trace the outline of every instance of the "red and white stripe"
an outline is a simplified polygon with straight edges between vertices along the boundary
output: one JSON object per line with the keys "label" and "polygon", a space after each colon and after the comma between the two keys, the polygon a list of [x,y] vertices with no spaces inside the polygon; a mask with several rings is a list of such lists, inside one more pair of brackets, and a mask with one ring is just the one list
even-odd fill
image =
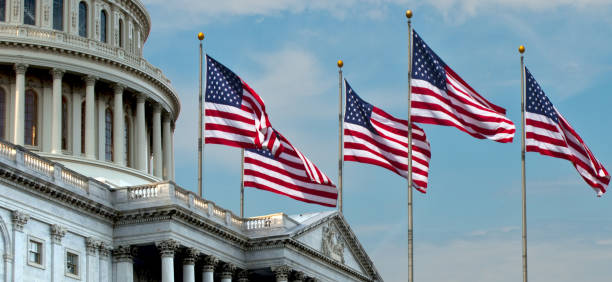
{"label": "red and white stripe", "polygon": [[[408,140],[407,136],[408,128],[408,123],[406,120],[398,119],[388,114],[377,107],[373,107],[370,121],[374,128],[378,132],[375,133],[362,126],[344,121],[344,160],[371,164],[383,167],[392,171],[405,178],[407,177],[408,164]],[[413,123],[412,130],[412,172],[413,186],[422,193],[426,193],[428,181],[429,163],[431,155],[430,149],[430,145],[426,138],[425,132]]]}
{"label": "red and white stripe", "polygon": [[302,153],[289,143],[287,139],[279,134],[278,137],[283,147],[281,152],[276,158],[270,158],[249,150],[245,150],[244,167],[244,186],[256,188],[287,196],[300,201],[319,204],[324,206],[335,207],[337,200],[337,189],[330,179],[323,173],[307,158]]}
{"label": "red and white stripe", "polygon": [[562,115],[554,108],[559,118],[559,123],[543,115],[526,111],[525,117],[526,151],[531,152],[539,152],[540,154],[565,159],[571,161],[578,172],[587,183],[596,191],[599,197],[605,192],[610,180],[610,175],[603,166],[596,158],[581,138]]}
{"label": "red and white stripe", "polygon": [[276,138],[267,115],[264,102],[255,91],[242,81],[243,90],[241,107],[239,108],[228,105],[209,102],[205,102],[205,129],[204,136],[206,144],[219,144],[242,148],[268,148],[276,154],[280,153],[281,144]]}
{"label": "red and white stripe", "polygon": [[515,131],[515,127],[512,121],[505,116],[505,109],[491,103],[481,96],[450,68],[445,66],[447,90],[440,89],[425,80],[411,79],[412,87],[412,121],[416,123],[423,123],[440,125],[453,126],[479,139],[490,139],[498,142],[507,143],[512,142]]}

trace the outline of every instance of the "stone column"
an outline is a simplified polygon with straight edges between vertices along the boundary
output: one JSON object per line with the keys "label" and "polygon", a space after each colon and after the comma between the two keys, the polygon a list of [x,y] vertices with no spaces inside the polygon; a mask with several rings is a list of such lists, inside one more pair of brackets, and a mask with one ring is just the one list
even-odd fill
{"label": "stone column", "polygon": [[146,172],[148,167],[146,165],[147,161],[147,149],[146,134],[145,111],[145,98],[144,94],[137,95],[136,114],[136,144],[135,148],[136,158],[136,169]]}
{"label": "stone column", "polygon": [[194,269],[195,261],[199,254],[198,250],[194,248],[187,248],[185,251],[185,257],[183,261],[183,282],[195,282],[195,274]]}
{"label": "stone column", "polygon": [[81,115],[82,113],[82,108],[81,93],[77,91],[73,91],[72,98],[72,152],[74,156],[80,156],[82,151],[81,144],[81,125],[82,119]]}
{"label": "stone column", "polygon": [[178,247],[178,243],[173,239],[169,239],[160,242],[156,242],[156,245],[159,250],[161,255],[162,275],[162,282],[174,282],[174,255],[175,251]]}
{"label": "stone column", "polygon": [[95,159],[95,106],[94,89],[95,85],[96,77],[92,76],[85,76],[86,88],[86,98],[85,121],[85,154],[87,158],[91,159]]}
{"label": "stone column", "polygon": [[172,131],[170,137],[170,147],[171,151],[170,164],[170,177],[169,179],[173,181],[175,180],[175,167],[174,148],[174,129],[170,130]]}
{"label": "stone column", "polygon": [[99,260],[97,255],[97,251],[99,248],[101,242],[90,237],[86,239],[86,250],[87,254],[86,261],[87,277],[86,281],[91,282],[97,282],[99,278]]}
{"label": "stone column", "polygon": [[162,125],[163,129],[163,178],[166,180],[173,180],[171,177],[172,150],[171,137],[172,133],[171,126],[171,119],[169,114],[164,114]]}
{"label": "stone column", "polygon": [[61,243],[62,238],[66,235],[66,231],[65,227],[53,224],[55,225],[51,225],[50,229],[52,245],[51,254],[52,261],[51,262],[51,281],[55,282],[64,281],[65,269],[64,260],[65,262],[64,256],[63,247]]}
{"label": "stone column", "polygon": [[209,255],[204,257],[203,262],[203,272],[202,274],[203,278],[202,282],[214,282],[214,270],[216,266],[218,263],[218,259],[211,255]]}
{"label": "stone column", "polygon": [[98,156],[98,160],[102,161],[106,161],[105,154],[105,143],[106,139],[105,132],[106,134],[105,128],[106,124],[105,123],[106,103],[103,97],[98,97],[97,102],[97,111],[98,117],[97,119],[98,123],[97,143],[98,143],[97,147],[98,151],[97,156]]}
{"label": "stone column", "polygon": [[153,158],[154,156],[153,174],[157,177],[162,178],[162,151],[161,120],[161,106],[158,104],[156,104],[153,109],[152,121],[153,129]]}
{"label": "stone column", "polygon": [[124,146],[125,132],[124,127],[125,119],[123,109],[123,96],[124,86],[116,83],[113,87],[114,91],[113,110],[113,161],[118,165],[125,166],[126,163],[125,158],[125,150]]}
{"label": "stone column", "polygon": [[61,69],[55,68],[50,71],[53,79],[52,94],[52,115],[51,138],[51,153],[57,154],[61,154],[62,118],[62,78],[65,71]]}
{"label": "stone column", "polygon": [[272,267],[271,270],[275,273],[276,281],[279,282],[288,282],[288,277],[291,272],[291,268],[287,266],[283,265],[281,266]]}
{"label": "stone column", "polygon": [[102,282],[109,281],[110,281],[112,277],[109,272],[109,261],[111,249],[109,244],[102,242],[100,242],[99,247],[99,280],[97,280]]}
{"label": "stone column", "polygon": [[232,280],[233,273],[235,272],[236,268],[236,266],[230,263],[225,263],[222,265],[221,272],[221,282],[231,282]]}
{"label": "stone column", "polygon": [[248,274],[248,270],[240,270],[237,275],[238,279],[237,281],[240,282],[249,282]]}
{"label": "stone column", "polygon": [[13,282],[19,282],[24,281],[23,272],[24,274],[25,269],[24,269],[27,257],[27,239],[25,234],[23,231],[25,225],[29,219],[29,215],[19,211],[12,211],[13,233],[13,241],[14,239],[13,248],[14,261],[13,264]]}
{"label": "stone column", "polygon": [[14,65],[14,67],[16,74],[16,80],[14,97],[13,102],[14,106],[13,127],[13,143],[17,145],[24,145],[24,131],[25,123],[24,125],[25,115],[25,75],[28,65],[19,63]]}
{"label": "stone column", "polygon": [[291,282],[304,282],[305,280],[305,276],[304,272],[300,271],[294,271],[291,276]]}
{"label": "stone column", "polygon": [[128,245],[119,246],[113,250],[113,257],[115,261],[116,265],[116,282],[134,282],[133,263],[133,258],[135,251],[135,249]]}

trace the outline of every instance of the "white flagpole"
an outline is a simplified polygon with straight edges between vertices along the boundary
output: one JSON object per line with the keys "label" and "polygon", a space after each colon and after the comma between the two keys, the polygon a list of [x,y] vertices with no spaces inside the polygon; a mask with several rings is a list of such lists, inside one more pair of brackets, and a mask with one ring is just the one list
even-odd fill
{"label": "white flagpole", "polygon": [[240,200],[240,217],[243,218],[244,218],[244,160],[245,156],[244,152],[244,148],[242,149],[241,150],[241,187],[240,191],[241,195]]}
{"label": "white flagpole", "polygon": [[202,83],[203,71],[202,67],[203,65],[203,46],[202,42],[204,38],[204,33],[198,33],[199,45],[199,56],[200,60],[199,65],[199,100],[198,133],[198,194],[201,198],[203,194],[202,172],[203,168],[202,158],[204,145],[203,144],[203,100],[202,91],[203,87]]}
{"label": "white flagpole", "polygon": [[342,73],[343,61],[338,59],[337,66],[338,66],[339,80],[339,133],[338,131],[339,137],[339,148],[338,171],[338,208],[341,214],[343,211],[343,189],[342,191],[343,183],[342,179],[343,169],[343,106],[343,100]]}
{"label": "white flagpole", "polygon": [[523,282],[528,282],[527,265],[527,234],[526,211],[526,182],[525,159],[525,151],[526,153],[525,144],[525,87],[524,76],[525,72],[524,63],[524,58],[523,53],[525,52],[525,48],[522,44],[518,49],[521,55],[521,103],[522,133],[521,137],[522,149],[521,153],[522,171],[522,255],[523,277]]}
{"label": "white flagpole", "polygon": [[407,175],[408,191],[408,282],[414,282],[414,273],[413,269],[414,265],[413,256],[413,210],[412,187],[412,139],[411,135],[412,131],[411,116],[411,84],[412,62],[412,32],[411,23],[412,11],[407,9],[406,14],[408,26],[408,135],[408,170]]}

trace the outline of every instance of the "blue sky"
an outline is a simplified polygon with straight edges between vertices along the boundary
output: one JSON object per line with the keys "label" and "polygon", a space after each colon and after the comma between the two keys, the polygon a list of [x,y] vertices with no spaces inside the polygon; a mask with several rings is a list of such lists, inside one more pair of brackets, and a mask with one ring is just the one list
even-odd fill
{"label": "blue sky", "polygon": [[[182,108],[175,132],[176,180],[182,187],[197,191],[197,154],[198,32],[206,32],[205,51],[240,75],[264,98],[272,124],[333,179],[337,180],[337,59],[345,60],[344,75],[362,98],[398,117],[406,117],[407,69],[407,29],[404,11],[408,8],[414,9],[413,26],[435,52],[473,87],[490,101],[507,109],[509,117],[520,127],[520,63],[517,45],[526,45],[526,64],[556,107],[580,134],[598,159],[612,172],[611,122],[612,55],[610,51],[612,24],[612,2],[607,0],[515,1],[489,0],[435,0],[427,2],[396,0],[270,0],[248,1],[144,0],[154,23],[143,54],[171,79],[180,96]],[[420,281],[517,281],[521,279],[521,257],[520,134],[511,145],[476,139],[454,128],[423,125],[431,144],[432,154],[428,195],[415,194],[415,278]],[[527,168],[529,252],[529,276],[538,281],[608,281],[612,275],[612,202],[608,194],[598,199],[568,161],[527,153]],[[405,281],[407,276],[406,263],[406,183],[404,179],[382,168],[347,161],[344,176],[344,214],[386,281]],[[206,145],[204,171],[205,198],[239,213],[240,153],[238,149]],[[329,210],[263,191],[246,189],[246,216],[253,216],[279,212],[293,214]]]}

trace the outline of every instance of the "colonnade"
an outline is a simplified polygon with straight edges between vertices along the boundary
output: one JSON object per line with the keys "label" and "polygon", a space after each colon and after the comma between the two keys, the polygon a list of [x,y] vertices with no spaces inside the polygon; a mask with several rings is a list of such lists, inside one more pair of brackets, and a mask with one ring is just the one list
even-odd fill
{"label": "colonnade", "polygon": [[[125,141],[126,127],[124,115],[124,95],[126,87],[120,84],[111,84],[113,92],[111,105],[113,110],[112,127],[112,159],[106,158],[106,125],[105,114],[106,104],[96,93],[96,84],[99,78],[87,74],[83,79],[85,90],[85,108],[82,112],[81,93],[73,90],[72,97],[71,120],[72,132],[71,149],[73,156],[81,156],[82,152],[86,159],[105,161],[111,162],[118,166],[127,166]],[[174,179],[173,143],[172,115],[162,108],[160,104],[154,101],[149,101],[152,105],[152,114],[147,118],[145,115],[147,96],[141,93],[132,93],[135,97],[135,118],[133,135],[135,142],[132,147],[134,151],[130,167],[155,176],[161,179]],[[29,66],[25,64],[20,63],[13,65],[16,75],[13,108],[9,111],[12,116],[11,134],[11,141],[17,145],[24,145],[26,73]],[[49,153],[54,154],[62,154],[62,120],[66,118],[62,116],[62,80],[66,70],[54,68],[49,71],[52,78],[52,92],[50,148]],[[150,151],[149,150],[147,128],[152,135]],[[152,168],[149,162],[149,152],[152,153]],[[148,118],[152,120],[149,129],[147,122]],[[85,116],[81,117],[83,112]]]}
{"label": "colonnade", "polygon": [[[161,282],[175,282],[174,268],[175,260],[175,255],[178,251],[182,253],[182,282],[196,282],[195,267],[196,260],[201,260],[202,266],[201,282],[214,282],[215,272],[222,282],[249,282],[250,272],[245,269],[239,269],[233,264],[229,262],[222,262],[214,256],[201,254],[197,249],[188,247],[181,247],[178,242],[172,239],[160,241],[155,243],[161,257]],[[115,248],[113,255],[116,266],[117,282],[132,282],[136,280],[133,270],[133,259],[137,251],[137,247],[125,245]],[[314,282],[318,279],[308,277],[301,271],[297,271],[286,265],[272,266],[270,270],[274,275],[277,282]]]}

